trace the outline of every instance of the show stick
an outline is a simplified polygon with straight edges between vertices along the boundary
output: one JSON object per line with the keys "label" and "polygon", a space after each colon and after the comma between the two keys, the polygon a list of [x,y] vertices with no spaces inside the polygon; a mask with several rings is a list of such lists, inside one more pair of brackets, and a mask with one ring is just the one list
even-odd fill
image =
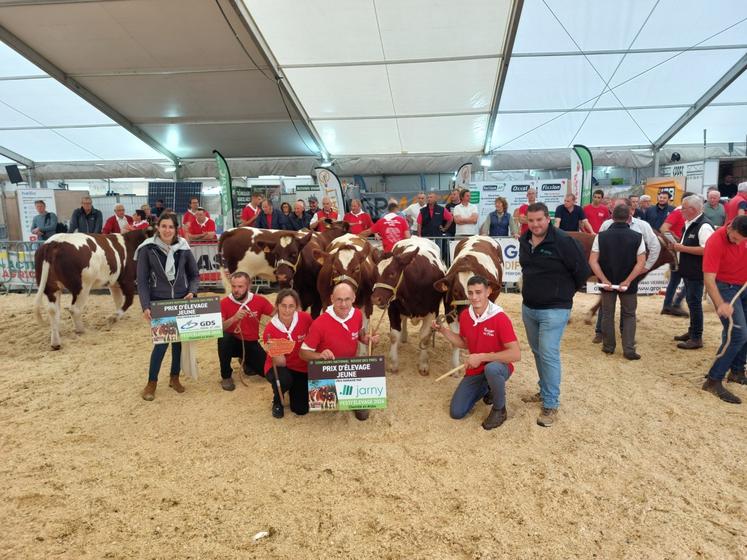
{"label": "show stick", "polygon": [[[382,322],[384,317],[387,313],[387,308],[385,308],[382,313],[377,323],[375,328],[369,331],[368,355],[371,356],[373,343],[372,342],[372,336],[376,334]],[[371,321],[371,325],[373,324]]]}
{"label": "show stick", "polygon": [[465,368],[465,364],[462,364],[448,371],[434,380],[434,382],[438,382],[452,374],[457,372]]}

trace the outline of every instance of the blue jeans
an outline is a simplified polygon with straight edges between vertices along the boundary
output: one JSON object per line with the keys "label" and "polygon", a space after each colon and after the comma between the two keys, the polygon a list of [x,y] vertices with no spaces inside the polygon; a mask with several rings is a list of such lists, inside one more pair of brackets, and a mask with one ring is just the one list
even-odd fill
{"label": "blue jeans", "polygon": [[493,408],[499,410],[505,407],[505,383],[510,375],[508,366],[500,362],[492,362],[485,365],[484,373],[463,377],[452,397],[450,408],[450,416],[455,419],[460,419],[467,415],[477,401],[487,394],[490,389],[492,393],[493,401]]}
{"label": "blue jeans", "polygon": [[181,343],[157,344],[153,345],[150,361],[148,381],[158,381],[159,370],[164,357],[169,346],[172,348],[172,358],[170,370],[170,376],[178,376],[181,369]]}
{"label": "blue jeans", "polygon": [[702,303],[704,284],[703,279],[697,280],[684,279],[685,285],[685,294],[686,300],[689,310],[689,328],[688,333],[690,338],[696,340],[701,340],[703,332],[703,312]]}
{"label": "blue jeans", "polygon": [[559,405],[561,375],[560,342],[571,313],[571,309],[532,309],[522,304],[522,316],[529,344],[533,353],[537,370],[539,375],[539,384],[540,394],[544,408],[557,409]]}
{"label": "blue jeans", "polygon": [[[716,360],[708,373],[708,377],[714,380],[722,380],[729,369],[738,372],[744,372],[747,355],[747,289],[733,305],[733,326],[730,343],[723,357]],[[717,282],[717,286],[721,295],[725,302],[730,302],[742,285]],[[726,340],[728,325],[728,320],[721,318],[723,327],[722,342],[719,348],[719,354]]]}
{"label": "blue jeans", "polygon": [[671,269],[669,282],[667,286],[663,306],[664,307],[674,306],[679,307],[681,304],[682,300],[686,295],[686,285],[684,290],[678,294],[676,291],[682,278],[678,270]]}

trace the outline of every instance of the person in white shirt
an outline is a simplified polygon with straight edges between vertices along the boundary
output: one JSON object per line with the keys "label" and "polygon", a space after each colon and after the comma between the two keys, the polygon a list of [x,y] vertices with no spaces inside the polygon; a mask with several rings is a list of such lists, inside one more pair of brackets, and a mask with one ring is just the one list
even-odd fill
{"label": "person in white shirt", "polygon": [[703,260],[704,249],[708,240],[714,232],[714,227],[703,213],[704,201],[699,195],[691,195],[682,200],[681,211],[685,221],[681,241],[673,244],[673,249],[679,253],[679,265],[678,269],[685,284],[685,295],[689,311],[689,317],[690,321],[687,333],[673,338],[678,341],[677,348],[686,350],[703,348],[703,318],[702,302],[704,287]]}
{"label": "person in white shirt", "polygon": [[412,234],[416,234],[418,227],[417,220],[421,210],[426,206],[426,196],[424,192],[420,192],[416,197],[416,201],[404,209],[404,216],[408,223]]}
{"label": "person in white shirt", "polygon": [[[662,249],[660,242],[649,223],[645,220],[634,217],[635,210],[629,200],[625,198],[618,198],[613,201],[613,211],[616,206],[627,205],[630,209],[630,217],[628,221],[631,230],[638,232],[643,236],[643,240],[647,253],[647,257],[645,261],[643,274],[647,274],[656,262]],[[600,306],[598,313],[593,343],[602,343],[602,311]],[[600,227],[599,232],[606,231],[613,223],[613,219],[608,219],[603,222]]]}
{"label": "person in white shirt", "polygon": [[465,189],[460,192],[460,199],[461,203],[454,207],[452,211],[453,218],[456,225],[455,236],[470,236],[478,234],[478,222],[479,212],[477,206],[470,203],[470,191]]}

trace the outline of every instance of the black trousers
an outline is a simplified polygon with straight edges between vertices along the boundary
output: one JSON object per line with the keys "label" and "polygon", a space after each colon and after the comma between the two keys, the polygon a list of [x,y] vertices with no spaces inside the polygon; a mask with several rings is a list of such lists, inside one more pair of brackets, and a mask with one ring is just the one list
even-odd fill
{"label": "black trousers", "polygon": [[245,374],[250,375],[263,373],[264,368],[264,364],[266,357],[265,351],[257,341],[245,341],[225,331],[222,338],[217,341],[221,373],[222,379],[229,379],[232,375],[232,369],[231,362],[232,358],[236,357],[240,358],[244,357],[243,369]]}
{"label": "black trousers", "polygon": [[[305,372],[301,372],[281,366],[276,368],[278,373],[279,378],[282,391],[289,394],[291,411],[298,415],[304,415],[309,411],[308,392],[308,374]],[[274,371],[271,367],[265,374],[266,379],[270,382],[274,395],[273,404],[279,404],[280,402]]]}

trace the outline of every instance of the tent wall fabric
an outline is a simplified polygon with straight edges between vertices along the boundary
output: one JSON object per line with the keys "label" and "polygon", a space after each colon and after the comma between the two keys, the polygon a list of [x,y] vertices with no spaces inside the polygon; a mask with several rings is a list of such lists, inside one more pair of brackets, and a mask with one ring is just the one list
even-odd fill
{"label": "tent wall fabric", "polygon": [[[744,142],[747,111],[747,4],[742,0],[646,0],[616,4],[614,10],[595,0],[465,0],[459,3],[424,0],[214,0],[100,0],[76,1],[21,0],[0,3],[0,153],[35,163],[42,179],[65,162],[98,162],[106,176],[131,176],[161,159],[184,160],[183,167],[200,167],[216,148],[230,160],[240,158],[249,174],[308,172],[319,159],[331,157],[348,173],[446,172],[489,151],[498,167],[544,168],[560,166],[559,155],[576,142],[593,148],[595,161],[639,167],[651,164],[651,150],[659,138],[671,138],[660,153],[676,145],[678,152],[702,159],[704,129],[708,153],[724,153],[718,145]],[[137,173],[159,178],[164,172]]]}

